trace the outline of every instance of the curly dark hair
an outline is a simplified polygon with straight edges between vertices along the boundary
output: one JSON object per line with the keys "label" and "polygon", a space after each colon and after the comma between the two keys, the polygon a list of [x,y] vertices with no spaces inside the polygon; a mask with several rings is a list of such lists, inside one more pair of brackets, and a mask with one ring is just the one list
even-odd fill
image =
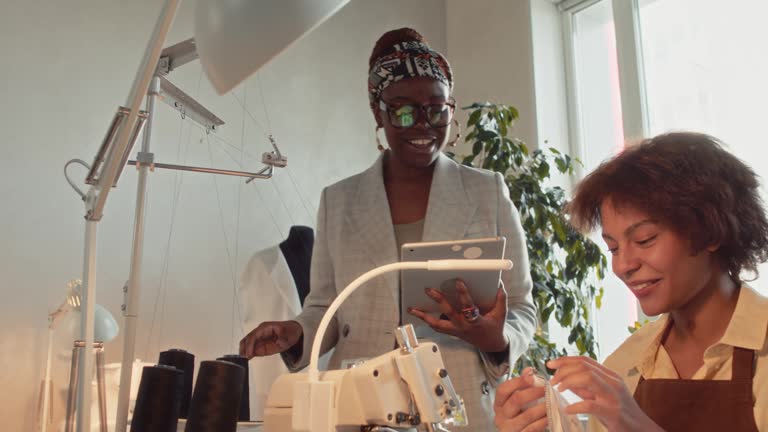
{"label": "curly dark hair", "polygon": [[716,255],[724,269],[736,281],[744,269],[757,275],[757,265],[768,260],[768,223],[759,190],[759,178],[749,166],[724,149],[721,141],[709,135],[690,132],[676,132],[664,134],[645,140],[603,163],[577,185],[573,198],[566,206],[565,211],[574,227],[582,231],[591,231],[601,224],[600,206],[607,197],[618,207],[627,206],[646,213],[655,220],[689,239],[694,252],[698,252],[710,245],[719,245]]}

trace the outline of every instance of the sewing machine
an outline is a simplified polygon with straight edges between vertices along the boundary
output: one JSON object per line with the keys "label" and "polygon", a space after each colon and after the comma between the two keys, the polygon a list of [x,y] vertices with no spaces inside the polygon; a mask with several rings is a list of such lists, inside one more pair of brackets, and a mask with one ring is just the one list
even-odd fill
{"label": "sewing machine", "polygon": [[351,432],[368,431],[399,431],[425,424],[428,431],[443,431],[447,425],[461,426],[468,425],[463,401],[454,389],[448,372],[444,367],[440,351],[437,345],[431,342],[419,344],[411,324],[397,328],[396,335],[400,348],[367,361],[350,369],[321,372],[317,383],[312,384],[308,373],[289,374],[283,375],[272,385],[265,410],[264,432],[306,431]]}

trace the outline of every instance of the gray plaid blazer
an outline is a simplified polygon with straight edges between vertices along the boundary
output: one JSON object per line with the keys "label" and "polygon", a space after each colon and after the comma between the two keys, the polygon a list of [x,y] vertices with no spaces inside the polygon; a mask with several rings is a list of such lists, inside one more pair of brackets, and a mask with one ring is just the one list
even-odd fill
{"label": "gray plaid blazer", "polygon": [[[514,262],[513,270],[501,273],[508,296],[508,314],[504,332],[509,342],[509,356],[503,361],[495,360],[460,339],[435,332],[428,328],[418,332],[419,338],[433,340],[441,347],[444,362],[457,391],[464,399],[470,424],[466,429],[474,431],[493,431],[493,398],[495,385],[507,375],[509,368],[527,348],[536,327],[536,316],[531,294],[532,284],[525,241],[518,213],[508,196],[508,190],[500,174],[459,165],[441,153],[436,163],[424,227],[423,242],[501,236],[507,237],[506,256]],[[388,201],[383,183],[382,156],[368,169],[324,189],[320,203],[311,268],[311,289],[301,313],[296,319],[304,329],[303,357],[296,360],[284,355],[288,367],[295,372],[308,364],[311,345],[321,318],[336,295],[358,276],[373,268],[398,261],[399,257]],[[330,370],[340,368],[343,360],[371,358],[392,350],[395,346],[393,331],[399,324],[398,272],[393,272],[372,280],[355,292],[340,308],[328,329],[322,344],[324,353],[335,347],[329,363]]]}

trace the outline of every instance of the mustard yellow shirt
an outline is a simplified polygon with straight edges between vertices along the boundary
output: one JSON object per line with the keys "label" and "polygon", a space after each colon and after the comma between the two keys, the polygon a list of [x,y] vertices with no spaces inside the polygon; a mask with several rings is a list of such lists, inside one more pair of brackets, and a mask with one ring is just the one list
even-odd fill
{"label": "mustard yellow shirt", "polygon": [[[719,341],[705,350],[704,363],[691,379],[704,380],[731,380],[733,347],[737,346],[756,351],[756,368],[753,380],[754,416],[759,431],[768,432],[768,298],[762,296],[745,284],[741,289],[734,313],[724,335]],[[659,319],[642,327],[631,336],[613,353],[605,360],[604,365],[622,376],[630,392],[634,393],[641,376],[647,379],[675,379],[679,377],[670,357],[661,343],[662,334],[668,322],[668,315],[662,315]],[[594,432],[607,430],[595,419],[590,419],[588,431]]]}

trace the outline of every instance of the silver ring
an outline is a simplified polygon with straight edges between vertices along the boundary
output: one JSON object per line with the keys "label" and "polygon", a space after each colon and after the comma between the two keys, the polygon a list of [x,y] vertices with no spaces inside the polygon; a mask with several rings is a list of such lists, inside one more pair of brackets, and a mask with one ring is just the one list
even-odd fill
{"label": "silver ring", "polygon": [[470,307],[462,308],[461,312],[463,316],[466,321],[472,323],[477,321],[481,317],[479,309],[475,305]]}

